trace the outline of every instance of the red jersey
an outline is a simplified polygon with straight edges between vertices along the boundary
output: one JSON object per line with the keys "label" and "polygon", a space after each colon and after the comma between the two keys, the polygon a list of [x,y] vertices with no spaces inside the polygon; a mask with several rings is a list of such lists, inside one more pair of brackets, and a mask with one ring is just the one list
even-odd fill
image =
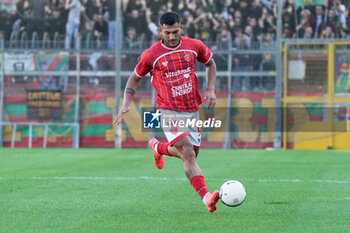
{"label": "red jersey", "polygon": [[142,53],[135,68],[134,73],[140,78],[144,76],[150,71],[151,81],[157,93],[155,99],[157,109],[166,109],[178,111],[194,112],[198,111],[198,107],[202,103],[198,88],[198,78],[196,74],[195,61],[197,60],[202,63],[207,64],[211,59],[213,54],[201,41],[181,36],[179,45],[174,48],[167,47],[162,41],[156,43]]}

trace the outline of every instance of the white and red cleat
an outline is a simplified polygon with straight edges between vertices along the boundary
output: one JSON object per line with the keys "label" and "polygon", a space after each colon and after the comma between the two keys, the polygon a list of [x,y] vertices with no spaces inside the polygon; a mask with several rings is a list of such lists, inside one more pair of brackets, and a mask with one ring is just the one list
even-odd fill
{"label": "white and red cleat", "polygon": [[164,166],[164,159],[163,155],[159,154],[155,149],[155,145],[160,142],[155,138],[152,138],[149,142],[149,144],[151,148],[153,151],[154,156],[153,160],[155,165],[158,169],[162,169]]}
{"label": "white and red cleat", "polygon": [[219,192],[220,191],[216,190],[212,193],[214,194],[208,193],[206,194],[205,199],[205,204],[209,212],[212,213],[217,210],[217,204],[220,198],[219,197]]}

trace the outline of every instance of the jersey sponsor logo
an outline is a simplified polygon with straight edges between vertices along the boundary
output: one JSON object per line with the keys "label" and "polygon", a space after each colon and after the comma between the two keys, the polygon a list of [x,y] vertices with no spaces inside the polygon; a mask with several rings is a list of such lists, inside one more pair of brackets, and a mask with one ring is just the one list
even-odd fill
{"label": "jersey sponsor logo", "polygon": [[190,73],[191,69],[191,67],[187,67],[189,68],[182,70],[178,70],[174,72],[169,72],[165,74],[167,78],[171,78],[179,75],[186,74]]}
{"label": "jersey sponsor logo", "polygon": [[186,62],[190,62],[191,60],[191,55],[190,54],[186,54],[185,53],[184,58]]}
{"label": "jersey sponsor logo", "polygon": [[171,89],[173,98],[174,97],[180,96],[191,93],[192,91],[192,83],[185,83],[184,84],[177,86],[173,86]]}

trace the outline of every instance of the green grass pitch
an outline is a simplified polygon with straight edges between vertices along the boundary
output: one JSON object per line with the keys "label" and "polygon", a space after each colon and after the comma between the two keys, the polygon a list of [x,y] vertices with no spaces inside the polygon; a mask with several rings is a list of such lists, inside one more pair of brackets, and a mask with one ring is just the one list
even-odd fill
{"label": "green grass pitch", "polygon": [[202,149],[197,160],[204,174],[209,191],[217,189],[228,179],[240,180],[246,187],[248,197],[240,207],[231,208],[219,203],[217,212],[210,214],[185,177],[180,159],[166,157],[164,170],[157,170],[153,164],[151,150],[144,149],[0,149],[0,232],[144,232],[148,233],[155,232],[245,232],[350,232],[350,152],[340,151],[304,151],[226,150]]}

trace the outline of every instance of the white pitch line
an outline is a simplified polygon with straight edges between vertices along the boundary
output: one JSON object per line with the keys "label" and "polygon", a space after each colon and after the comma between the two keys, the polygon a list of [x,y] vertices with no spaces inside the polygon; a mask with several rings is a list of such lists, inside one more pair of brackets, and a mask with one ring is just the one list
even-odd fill
{"label": "white pitch line", "polygon": [[[178,177],[179,178],[159,177],[150,177],[146,176],[134,177],[78,177],[80,176],[72,177],[61,177],[56,176],[52,177],[0,177],[0,180],[10,180],[21,179],[44,180],[100,180],[121,181],[144,180],[168,181],[178,180],[183,181],[187,181],[187,179]],[[345,184],[349,184],[350,181],[342,180],[312,180],[290,179],[260,179],[256,180],[252,179],[242,179],[239,181],[246,182],[271,183],[322,183]],[[231,179],[207,178],[205,180],[212,181],[226,181]]]}
{"label": "white pitch line", "polygon": [[333,180],[309,180],[291,179],[259,179],[258,182],[265,183],[272,183],[276,182],[281,183],[285,182],[288,183],[303,183],[307,182],[314,183],[328,183],[345,184],[350,183],[349,181]]}

